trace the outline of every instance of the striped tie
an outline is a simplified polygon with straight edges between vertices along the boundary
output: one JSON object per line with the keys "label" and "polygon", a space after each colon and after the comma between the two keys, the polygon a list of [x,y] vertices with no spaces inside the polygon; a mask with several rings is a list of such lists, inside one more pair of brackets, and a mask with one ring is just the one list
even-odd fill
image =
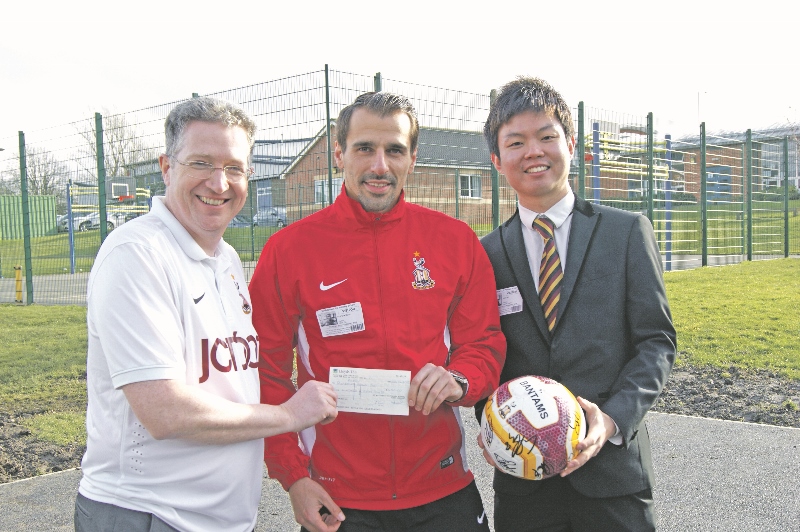
{"label": "striped tie", "polygon": [[543,238],[544,246],[539,273],[539,296],[547,323],[550,331],[554,329],[557,318],[557,307],[560,297],[561,284],[563,273],[561,264],[554,238],[554,223],[546,217],[540,216],[534,220],[533,227]]}

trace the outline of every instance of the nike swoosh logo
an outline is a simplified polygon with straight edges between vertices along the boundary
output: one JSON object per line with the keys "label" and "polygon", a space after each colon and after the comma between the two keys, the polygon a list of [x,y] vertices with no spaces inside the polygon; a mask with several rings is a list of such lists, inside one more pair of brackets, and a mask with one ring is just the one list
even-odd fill
{"label": "nike swoosh logo", "polygon": [[205,293],[202,294],[202,295],[196,298],[193,298],[194,303],[197,304],[202,300],[205,295]]}
{"label": "nike swoosh logo", "polygon": [[482,524],[485,518],[485,509],[481,516],[477,518],[477,520],[478,524]]}
{"label": "nike swoosh logo", "polygon": [[348,279],[344,279],[344,280],[328,285],[326,285],[322,282],[321,281],[319,287],[321,291],[326,291],[346,281]]}

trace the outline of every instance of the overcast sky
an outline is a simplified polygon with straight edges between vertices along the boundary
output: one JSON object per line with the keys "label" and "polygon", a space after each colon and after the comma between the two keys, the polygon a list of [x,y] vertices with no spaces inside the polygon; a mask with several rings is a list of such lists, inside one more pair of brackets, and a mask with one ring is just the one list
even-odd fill
{"label": "overcast sky", "polygon": [[588,106],[640,116],[652,111],[662,132],[696,133],[701,119],[711,131],[756,129],[800,119],[798,8],[771,0],[754,3],[679,0],[667,2],[573,0],[550,4],[526,0],[522,8],[500,0],[476,3],[413,0],[403,3],[377,2],[281,2],[213,2],[199,1],[176,8],[168,0],[43,2],[28,1],[0,7],[0,148],[16,151],[18,131],[32,132],[92,116],[95,111],[132,111],[188,97],[194,92],[205,94],[323,69],[326,62],[333,70],[369,75],[379,72],[388,79],[484,94],[522,73],[548,79],[573,107],[582,99]]}

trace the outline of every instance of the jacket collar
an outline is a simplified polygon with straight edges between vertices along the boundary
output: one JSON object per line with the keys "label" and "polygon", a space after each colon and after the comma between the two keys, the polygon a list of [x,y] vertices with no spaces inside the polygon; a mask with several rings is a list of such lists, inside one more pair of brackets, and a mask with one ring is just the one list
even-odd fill
{"label": "jacket collar", "polygon": [[401,193],[395,206],[386,213],[374,213],[365,211],[359,202],[351,198],[347,195],[344,182],[340,193],[334,202],[333,206],[336,210],[337,214],[348,219],[354,220],[360,225],[367,226],[371,226],[377,222],[388,223],[402,219],[406,210],[406,203],[404,197],[404,189]]}

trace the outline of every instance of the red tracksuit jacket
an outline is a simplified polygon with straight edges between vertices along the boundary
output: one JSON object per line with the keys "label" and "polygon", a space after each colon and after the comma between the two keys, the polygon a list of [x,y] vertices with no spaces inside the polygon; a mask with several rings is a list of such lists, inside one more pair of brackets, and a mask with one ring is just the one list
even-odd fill
{"label": "red tracksuit jacket", "polygon": [[[286,434],[266,439],[265,458],[270,477],[278,479],[286,490],[299,478],[309,476],[325,488],[338,505],[347,508],[386,510],[409,508],[437,500],[467,486],[473,478],[466,461],[465,442],[458,406],[470,406],[496,389],[507,345],[500,329],[494,277],[491,265],[474,232],[467,225],[444,214],[405,202],[403,194],[394,209],[384,214],[368,213],[343,190],[333,205],[275,233],[265,246],[250,284],[254,323],[259,335],[262,403],[283,404],[295,390],[291,380],[295,346],[297,350],[297,387],[312,379],[327,382],[330,366],[409,370],[412,378],[428,362],[460,372],[470,381],[466,396],[456,403],[444,403],[427,417],[411,408],[408,416],[340,412],[335,422],[306,429],[300,435]],[[364,320],[343,334],[323,336],[326,312],[317,312],[359,302]]]}

